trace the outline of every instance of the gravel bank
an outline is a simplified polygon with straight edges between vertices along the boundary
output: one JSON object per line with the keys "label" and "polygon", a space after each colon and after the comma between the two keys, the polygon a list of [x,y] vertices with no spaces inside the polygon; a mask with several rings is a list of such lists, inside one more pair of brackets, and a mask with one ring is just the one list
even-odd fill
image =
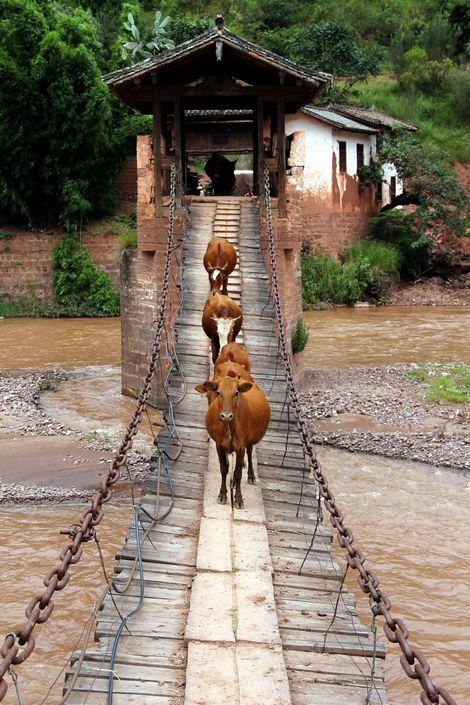
{"label": "gravel bank", "polygon": [[[430,404],[426,399],[426,384],[409,376],[409,372],[417,365],[391,366],[312,371],[308,372],[300,394],[302,405],[309,422],[315,443],[332,445],[349,451],[378,454],[388,457],[425,462],[435,465],[470,470],[470,405]],[[436,370],[438,366],[428,365],[429,370]]]}
{"label": "gravel bank", "polygon": [[[97,466],[96,475],[112,462],[115,450],[120,444],[121,438],[102,437],[98,436],[91,438],[80,430],[69,427],[49,416],[40,407],[40,397],[43,390],[50,389],[68,377],[63,372],[8,372],[0,373],[0,454],[2,447],[2,439],[27,437],[32,438],[67,436],[78,440],[79,447],[101,453]],[[0,504],[59,502],[90,498],[91,492],[80,487],[54,487],[41,485],[41,478],[31,467],[31,483],[5,483],[0,480]],[[148,458],[132,449],[128,455],[128,465],[132,480],[140,485],[150,471]],[[129,480],[127,472],[123,470],[117,488],[121,482],[128,484]],[[79,466],[86,459],[79,456],[74,465]],[[8,462],[8,458],[4,458],[4,462]]]}

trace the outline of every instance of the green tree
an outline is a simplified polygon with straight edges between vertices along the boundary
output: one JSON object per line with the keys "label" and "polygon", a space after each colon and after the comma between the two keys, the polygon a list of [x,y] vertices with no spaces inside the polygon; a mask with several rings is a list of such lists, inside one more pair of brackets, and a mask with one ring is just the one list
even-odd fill
{"label": "green tree", "polygon": [[175,45],[177,45],[189,40],[203,33],[214,26],[214,24],[212,20],[200,18],[193,18],[191,15],[183,13],[178,13],[174,18],[173,16],[168,32]]}
{"label": "green tree", "polygon": [[346,78],[346,86],[350,87],[358,81],[365,80],[372,75],[377,75],[379,71],[379,53],[376,47],[361,45],[355,40],[351,31],[343,24],[332,22],[326,22],[315,25],[309,24],[299,28],[293,35],[291,46],[292,58],[301,63],[315,70],[321,70],[332,74],[334,85],[339,77]]}
{"label": "green tree", "polygon": [[469,200],[465,191],[459,184],[454,173],[445,164],[441,154],[434,148],[420,143],[416,137],[406,132],[383,136],[380,146],[380,159],[382,163],[393,163],[405,185],[405,191],[395,198],[390,205],[383,207],[382,212],[399,205],[412,204],[417,206],[413,216],[414,228],[423,237],[432,237],[436,249],[446,246],[452,237],[465,235],[469,216]]}
{"label": "green tree", "polygon": [[90,13],[80,8],[63,13],[50,3],[33,0],[3,0],[0,9],[0,100],[0,205],[11,218],[27,218],[30,225],[44,227],[50,222],[59,222],[70,230],[76,230],[84,219],[93,214],[110,212],[115,204],[113,179],[120,165],[121,149],[116,140],[115,120],[108,88],[102,83],[98,63],[100,52],[95,26]]}

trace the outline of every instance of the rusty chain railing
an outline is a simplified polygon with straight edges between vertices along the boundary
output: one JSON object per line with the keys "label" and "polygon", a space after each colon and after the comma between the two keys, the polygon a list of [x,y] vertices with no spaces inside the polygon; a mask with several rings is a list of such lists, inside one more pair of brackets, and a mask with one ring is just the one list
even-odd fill
{"label": "rusty chain railing", "polygon": [[126,465],[128,453],[131,449],[146,407],[162,344],[162,332],[164,327],[169,287],[172,254],[174,250],[173,238],[174,234],[174,219],[176,203],[176,165],[173,160],[171,168],[169,219],[165,265],[163,277],[161,299],[150,356],[148,370],[137,402],[136,409],[126,430],[121,444],[117,450],[109,469],[92,496],[90,506],[81,516],[78,523],[70,533],[73,542],[65,547],[60,554],[61,563],[50,571],[44,579],[45,590],[36,594],[27,605],[25,612],[28,621],[23,627],[8,634],[5,638],[0,650],[2,658],[0,665],[0,701],[2,701],[8,689],[5,676],[11,666],[23,663],[33,652],[35,645],[33,631],[36,625],[45,623],[51,615],[54,608],[53,596],[55,592],[65,588],[70,578],[69,567],[79,562],[83,552],[82,544],[93,539],[96,527],[103,518],[103,505],[111,499],[113,485],[119,480],[121,467]]}
{"label": "rusty chain railing", "polygon": [[408,640],[409,632],[403,621],[391,614],[392,605],[386,594],[379,586],[379,580],[372,570],[365,567],[366,558],[362,552],[353,546],[354,538],[352,532],[344,523],[344,516],[336,504],[336,500],[328,485],[327,480],[316,457],[306,420],[303,413],[295,385],[282,311],[276,260],[276,255],[272,217],[269,177],[269,171],[266,166],[264,174],[264,186],[268,233],[268,243],[271,268],[271,280],[280,344],[280,355],[285,367],[285,376],[291,405],[296,416],[298,429],[306,458],[310,466],[312,475],[318,484],[320,493],[330,517],[330,521],[337,532],[339,545],[347,551],[347,562],[350,567],[358,571],[358,583],[363,592],[369,596],[370,607],[374,616],[382,616],[385,621],[383,627],[385,635],[390,642],[399,645],[402,652],[400,663],[407,676],[420,682],[422,690],[420,698],[423,705],[439,705],[441,696],[445,705],[458,705],[446,689],[433,683],[430,674],[430,666],[422,654],[411,646]]}

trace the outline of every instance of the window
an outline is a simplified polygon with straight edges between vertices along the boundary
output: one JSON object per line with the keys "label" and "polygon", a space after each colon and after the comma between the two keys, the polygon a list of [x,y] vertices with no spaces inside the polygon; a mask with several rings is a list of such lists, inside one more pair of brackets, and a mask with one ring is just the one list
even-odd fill
{"label": "window", "polygon": [[342,173],[346,173],[347,169],[346,154],[346,142],[344,141],[338,141],[339,149],[339,172]]}
{"label": "window", "polygon": [[376,184],[375,197],[376,201],[381,202],[382,202],[382,181],[380,181],[380,182]]}
{"label": "window", "polygon": [[396,177],[394,176],[392,176],[390,180],[390,196],[391,202],[396,196]]}
{"label": "window", "polygon": [[356,149],[357,167],[356,171],[358,171],[360,167],[364,166],[364,145],[360,143],[356,143]]}

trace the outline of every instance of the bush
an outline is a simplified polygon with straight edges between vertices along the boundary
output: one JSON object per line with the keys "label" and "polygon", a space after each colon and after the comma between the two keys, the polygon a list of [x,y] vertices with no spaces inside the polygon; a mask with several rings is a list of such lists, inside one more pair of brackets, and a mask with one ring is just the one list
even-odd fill
{"label": "bush", "polygon": [[304,350],[308,341],[309,337],[309,332],[303,321],[302,317],[298,316],[297,323],[292,339],[292,350],[294,354],[297,354]]}
{"label": "bush", "polygon": [[364,239],[356,242],[347,247],[344,253],[343,258],[345,262],[354,263],[362,261],[367,261],[370,266],[371,272],[374,277],[383,273],[399,273],[401,257],[397,247],[393,244],[387,243],[372,239]]}
{"label": "bush", "polygon": [[302,284],[302,293],[303,303],[307,305],[315,304],[321,301],[326,301],[337,304],[345,303],[351,305],[363,297],[371,282],[370,273],[370,268],[365,261],[342,264],[326,253],[317,255],[308,255],[301,258]]}
{"label": "bush", "polygon": [[400,257],[400,265],[399,270],[401,278],[409,281],[417,278],[424,272],[429,269],[431,261],[432,243],[429,238],[419,236],[413,229],[410,216],[404,215],[398,211],[392,211],[374,216],[368,222],[368,234],[375,239],[396,247]]}
{"label": "bush", "polygon": [[70,315],[109,316],[119,315],[119,296],[109,275],[94,266],[89,251],[79,243],[77,236],[71,235],[65,235],[55,248],[53,254],[53,285],[57,304]]}

